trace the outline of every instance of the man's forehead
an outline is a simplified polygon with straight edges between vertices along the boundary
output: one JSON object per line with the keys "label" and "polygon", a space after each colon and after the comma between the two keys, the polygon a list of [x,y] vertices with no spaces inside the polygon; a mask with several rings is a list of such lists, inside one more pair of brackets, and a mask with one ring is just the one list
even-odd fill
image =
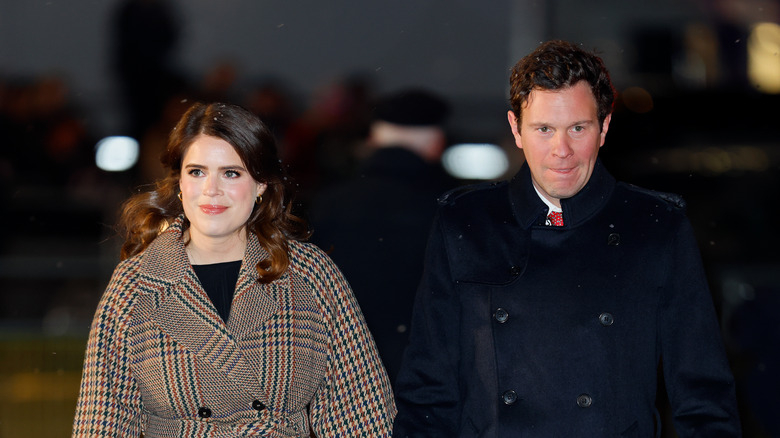
{"label": "man's forehead", "polygon": [[[558,89],[547,89],[537,88],[531,91],[528,96],[522,107],[524,120],[528,115],[527,110],[540,98],[545,99],[545,104],[549,104],[552,108],[556,107],[570,111],[581,113],[588,113],[589,115],[596,116],[598,111],[598,106],[594,95],[586,82],[581,81],[574,85]],[[541,108],[537,105],[533,109]]]}

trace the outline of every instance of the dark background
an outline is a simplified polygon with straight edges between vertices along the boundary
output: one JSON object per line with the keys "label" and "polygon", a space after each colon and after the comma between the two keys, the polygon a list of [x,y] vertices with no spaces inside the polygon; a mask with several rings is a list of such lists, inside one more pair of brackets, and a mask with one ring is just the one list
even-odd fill
{"label": "dark background", "polygon": [[[506,125],[508,71],[515,62],[544,39],[569,38],[601,53],[620,93],[602,158],[619,179],[647,187],[684,195],[696,231],[737,382],[746,437],[780,436],[776,395],[780,390],[780,260],[777,234],[770,226],[780,189],[780,139],[778,135],[778,86],[757,84],[748,72],[756,64],[768,70],[769,79],[780,80],[780,3],[776,0],[549,1],[517,0],[415,0],[388,1],[152,0],[0,0],[0,288],[0,436],[68,436],[74,408],[86,335],[95,306],[118,259],[118,242],[113,231],[118,205],[137,188],[160,175],[155,159],[175,119],[195,99],[232,101],[256,111],[275,128],[283,157],[298,181],[302,202],[321,185],[347,175],[356,162],[355,148],[365,131],[365,117],[375,96],[407,86],[426,87],[450,100],[454,111],[448,127],[451,141],[495,143],[507,149],[514,171],[522,160]],[[141,162],[126,172],[104,172],[94,165],[95,144],[104,136],[130,134],[141,141]],[[754,62],[756,50],[766,52],[769,59]]]}

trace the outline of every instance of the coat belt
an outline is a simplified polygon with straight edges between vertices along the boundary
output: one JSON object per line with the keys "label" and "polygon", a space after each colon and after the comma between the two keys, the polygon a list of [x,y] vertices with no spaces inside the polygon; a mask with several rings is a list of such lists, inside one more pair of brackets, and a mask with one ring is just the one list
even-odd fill
{"label": "coat belt", "polygon": [[162,417],[146,412],[144,416],[144,437],[198,437],[221,438],[232,438],[244,436],[251,436],[273,438],[300,438],[309,437],[308,419],[305,410],[288,415],[283,418],[245,419],[239,419],[232,421],[221,421],[217,419],[171,418]]}

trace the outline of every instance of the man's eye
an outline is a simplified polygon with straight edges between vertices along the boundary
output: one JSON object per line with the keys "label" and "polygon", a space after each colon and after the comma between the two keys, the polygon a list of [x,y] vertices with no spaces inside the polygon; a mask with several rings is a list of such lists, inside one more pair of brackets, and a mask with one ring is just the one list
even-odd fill
{"label": "man's eye", "polygon": [[546,133],[550,131],[551,130],[547,127],[541,127],[537,130],[539,130],[539,132]]}
{"label": "man's eye", "polygon": [[580,132],[584,131],[585,128],[582,126],[574,126],[573,129],[574,132]]}

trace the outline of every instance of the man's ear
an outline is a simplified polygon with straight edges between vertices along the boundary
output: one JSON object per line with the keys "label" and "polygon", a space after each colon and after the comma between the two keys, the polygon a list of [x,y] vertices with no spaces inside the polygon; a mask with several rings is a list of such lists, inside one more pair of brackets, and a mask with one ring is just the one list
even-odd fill
{"label": "man's ear", "polygon": [[511,131],[515,140],[515,143],[518,148],[522,149],[522,141],[520,133],[520,129],[518,125],[518,121],[516,116],[512,110],[507,111],[507,117],[509,125],[510,125]]}
{"label": "man's ear", "polygon": [[602,124],[600,136],[600,142],[599,147],[603,146],[605,142],[606,135],[608,131],[609,126],[611,119],[611,115],[613,114],[609,113],[605,118]]}

